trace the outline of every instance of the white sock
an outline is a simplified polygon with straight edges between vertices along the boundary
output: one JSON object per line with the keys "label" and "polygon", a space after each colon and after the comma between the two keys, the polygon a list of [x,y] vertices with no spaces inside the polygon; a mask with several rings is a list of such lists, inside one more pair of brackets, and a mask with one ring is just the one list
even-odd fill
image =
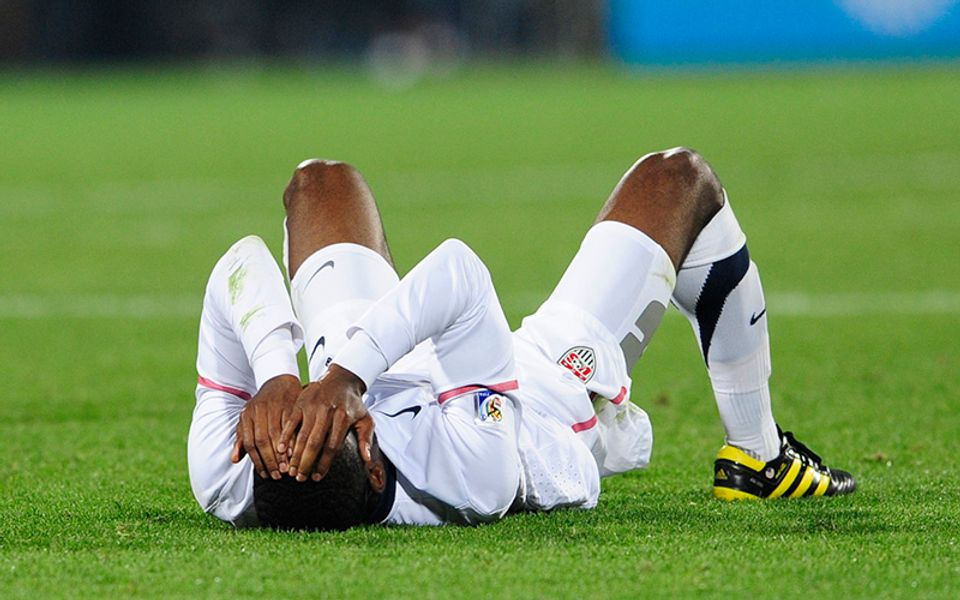
{"label": "white sock", "polygon": [[750,259],[743,234],[727,201],[721,210],[702,231],[678,274],[673,301],[690,322],[697,336],[710,378],[728,443],[744,450],[765,462],[774,458],[780,453],[780,439],[772,413],[768,382],[771,372],[765,301],[757,267]]}

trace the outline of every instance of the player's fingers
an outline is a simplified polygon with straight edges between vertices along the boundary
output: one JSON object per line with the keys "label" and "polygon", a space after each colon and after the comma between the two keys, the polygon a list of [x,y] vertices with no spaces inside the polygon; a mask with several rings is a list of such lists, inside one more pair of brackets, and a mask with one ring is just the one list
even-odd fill
{"label": "player's fingers", "polygon": [[253,419],[241,417],[243,445],[246,452],[250,457],[254,464],[256,472],[263,478],[268,477],[256,447]]}
{"label": "player's fingers", "polygon": [[271,432],[271,439],[274,441],[278,466],[280,473],[288,473],[288,460],[289,456],[288,452],[289,448],[282,442],[283,429],[282,427],[288,418],[288,409],[284,409],[281,418],[277,423],[275,434]]}
{"label": "player's fingers", "polygon": [[272,406],[269,411],[267,424],[270,441],[275,451],[279,453],[280,452],[279,447],[280,436],[282,429],[282,419],[283,413],[282,409]]}
{"label": "player's fingers", "polygon": [[314,481],[319,481],[326,475],[336,455],[343,445],[347,433],[349,429],[350,419],[344,411],[335,411],[332,418],[331,426],[324,443],[322,447],[322,453],[312,476]]}
{"label": "player's fingers", "polygon": [[361,457],[364,462],[368,464],[372,462],[371,448],[373,440],[374,424],[372,417],[369,414],[356,422],[354,426],[356,433],[358,443]]}
{"label": "player's fingers", "polygon": [[[297,477],[297,481],[304,481],[313,473],[316,462],[326,440],[333,413],[325,407],[322,406],[312,428],[306,436],[302,454],[298,463],[299,467]],[[307,430],[301,428],[301,436],[303,436]]]}
{"label": "player's fingers", "polygon": [[314,425],[316,418],[312,411],[310,414],[301,414],[300,421],[300,426],[295,439],[292,443],[293,449],[288,466],[288,474],[297,477],[301,463],[301,459],[310,433]]}
{"label": "player's fingers", "polygon": [[269,434],[269,410],[261,406],[254,411],[254,440],[263,465],[264,470],[275,480],[280,478],[278,462],[274,453],[273,443]]}
{"label": "player's fingers", "polygon": [[286,447],[283,443],[282,437],[285,423],[288,421],[291,415],[291,406],[284,406],[281,408],[275,409],[271,416],[270,423],[270,437],[274,444],[279,459],[285,453]]}
{"label": "player's fingers", "polygon": [[239,421],[235,434],[235,439],[233,451],[231,455],[231,461],[234,463],[238,463],[242,458],[245,453],[243,447],[242,428],[241,430],[242,425]]}
{"label": "player's fingers", "polygon": [[292,448],[293,435],[297,428],[301,424],[303,417],[302,411],[299,407],[295,407],[284,417],[278,449],[282,454],[285,450],[289,452]]}

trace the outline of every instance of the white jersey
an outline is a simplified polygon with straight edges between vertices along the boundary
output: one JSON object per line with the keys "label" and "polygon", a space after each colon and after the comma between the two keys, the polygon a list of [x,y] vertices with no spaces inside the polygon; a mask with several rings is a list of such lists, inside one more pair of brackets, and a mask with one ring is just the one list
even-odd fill
{"label": "white jersey", "polygon": [[[411,524],[474,523],[500,518],[510,510],[548,510],[560,507],[592,508],[598,500],[601,476],[643,467],[648,463],[653,436],[646,414],[628,400],[631,384],[617,338],[597,317],[560,297],[552,297],[514,333],[510,332],[484,264],[460,241],[447,241],[429,255],[401,281],[379,254],[354,244],[335,244],[319,251],[305,261],[291,282],[292,301],[306,342],[311,380],[319,377],[332,360],[361,377],[369,388],[366,399],[383,453],[396,468],[392,507],[383,522]],[[226,401],[232,390],[250,397],[256,390],[204,378],[198,386],[198,405],[191,431],[191,476],[198,499],[210,513],[237,524],[252,523],[252,470],[248,459],[239,465],[223,464],[223,446],[229,447],[243,401]],[[272,321],[299,335],[299,325],[284,312]],[[213,325],[239,331],[239,323],[204,318],[201,328]],[[205,350],[202,330],[200,356],[213,361],[224,353]],[[249,365],[258,382],[268,375],[258,365]],[[225,303],[207,302],[204,311],[215,311]],[[197,362],[201,374],[218,370]],[[243,347],[257,342],[244,339]]]}

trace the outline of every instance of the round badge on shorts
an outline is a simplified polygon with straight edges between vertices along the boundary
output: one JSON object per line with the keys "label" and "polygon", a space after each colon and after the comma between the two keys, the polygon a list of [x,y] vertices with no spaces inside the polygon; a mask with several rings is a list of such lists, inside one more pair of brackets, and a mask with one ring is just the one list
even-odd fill
{"label": "round badge on shorts", "polygon": [[576,346],[566,351],[558,361],[559,364],[571,372],[585,384],[592,378],[595,373],[596,363],[596,357],[593,349],[585,346]]}

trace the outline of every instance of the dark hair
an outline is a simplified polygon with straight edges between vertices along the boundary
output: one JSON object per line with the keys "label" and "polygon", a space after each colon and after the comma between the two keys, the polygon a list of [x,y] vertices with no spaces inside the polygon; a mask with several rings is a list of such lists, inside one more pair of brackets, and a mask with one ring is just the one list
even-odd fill
{"label": "dark hair", "polygon": [[[381,495],[374,491],[370,484],[365,464],[360,456],[355,434],[352,430],[346,438],[343,446],[336,456],[326,476],[317,483],[311,479],[301,482],[285,475],[278,480],[264,479],[254,475],[254,504],[261,525],[284,530],[343,530],[366,522],[375,509]],[[379,453],[374,451],[375,460]]]}

